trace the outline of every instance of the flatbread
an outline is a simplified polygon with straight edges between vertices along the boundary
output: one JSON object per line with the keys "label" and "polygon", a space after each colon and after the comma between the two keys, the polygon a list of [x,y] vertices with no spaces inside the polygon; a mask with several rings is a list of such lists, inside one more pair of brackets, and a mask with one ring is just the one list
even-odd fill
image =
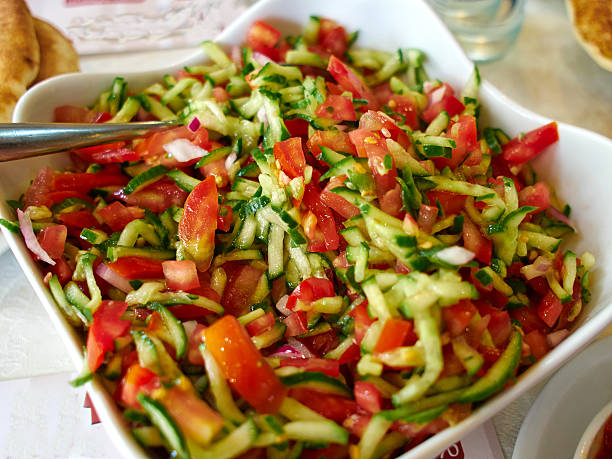
{"label": "flatbread", "polygon": [[23,0],[0,0],[0,122],[10,122],[14,107],[19,97],[25,92],[27,87],[35,80],[39,70],[39,47],[35,32],[33,21],[27,6]]}
{"label": "flatbread", "polygon": [[38,82],[56,75],[79,71],[79,64],[78,55],[69,39],[65,37],[62,33],[50,24],[40,19],[34,18],[34,25],[40,49],[40,69],[34,83]]}
{"label": "flatbread", "polygon": [[568,11],[574,30],[575,35],[582,46],[597,63],[603,68],[612,72],[612,0],[566,0]]}

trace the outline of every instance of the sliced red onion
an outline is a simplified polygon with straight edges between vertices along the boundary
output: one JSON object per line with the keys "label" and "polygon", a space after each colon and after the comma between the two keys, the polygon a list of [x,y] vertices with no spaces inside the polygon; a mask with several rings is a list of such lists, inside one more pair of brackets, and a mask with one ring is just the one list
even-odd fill
{"label": "sliced red onion", "polygon": [[25,243],[29,250],[41,260],[51,265],[55,265],[56,263],[40,245],[35,235],[30,217],[20,209],[17,209],[17,214],[21,232],[24,238]]}
{"label": "sliced red onion", "polygon": [[185,333],[188,338],[189,339],[193,333],[198,323],[194,320],[189,321],[183,322],[183,326],[185,331]]}
{"label": "sliced red onion", "polygon": [[278,349],[272,354],[268,357],[292,358],[305,358],[305,356],[300,352],[293,347],[289,345],[285,344]]}
{"label": "sliced red onion", "polygon": [[441,260],[447,263],[458,266],[469,262],[475,257],[474,253],[462,247],[458,246],[453,246],[443,249],[436,253],[436,257]]}
{"label": "sliced red onion", "polygon": [[196,117],[194,117],[188,125],[189,126],[187,126],[190,131],[194,133],[197,131],[201,124],[198,118]]}
{"label": "sliced red onion", "polygon": [[254,53],[253,51],[253,59],[263,66],[267,63],[271,62],[275,62],[274,60],[267,56],[259,52],[255,51]]}
{"label": "sliced red onion", "polygon": [[298,352],[302,354],[305,358],[314,358],[315,356],[305,345],[295,338],[293,337],[288,337],[286,342]]}
{"label": "sliced red onion", "polygon": [[128,293],[134,290],[130,284],[129,280],[110,268],[105,263],[101,263],[95,268],[95,273],[101,278],[113,286],[125,293]]}
{"label": "sliced red onion", "polygon": [[276,304],[276,308],[279,312],[285,316],[289,316],[294,312],[292,311],[286,307],[286,305],[288,301],[288,295],[283,295]]}
{"label": "sliced red onion", "polygon": [[198,158],[200,158],[208,154],[208,151],[201,148],[195,145],[187,139],[176,139],[164,145],[163,144],[163,149],[170,155],[180,162],[186,162]]}
{"label": "sliced red onion", "polygon": [[521,274],[525,277],[526,280],[530,280],[534,278],[539,277],[545,274],[552,266],[552,262],[548,257],[540,256],[536,258],[533,264],[524,266],[520,269]]}
{"label": "sliced red onion", "polygon": [[238,68],[242,68],[242,48],[236,45],[235,45],[231,48],[231,52],[230,56],[232,61]]}
{"label": "sliced red onion", "polygon": [[573,227],[573,223],[571,219],[568,217],[562,212],[556,208],[552,206],[551,206],[546,210],[546,214],[550,217],[554,218],[567,224],[568,225]]}
{"label": "sliced red onion", "polygon": [[548,345],[552,348],[556,347],[559,344],[569,335],[569,330],[565,329],[561,329],[551,333],[546,336],[546,338]]}
{"label": "sliced red onion", "polygon": [[230,153],[226,159],[225,163],[225,167],[228,171],[233,164],[234,164],[237,159],[237,153],[233,151],[234,152]]}

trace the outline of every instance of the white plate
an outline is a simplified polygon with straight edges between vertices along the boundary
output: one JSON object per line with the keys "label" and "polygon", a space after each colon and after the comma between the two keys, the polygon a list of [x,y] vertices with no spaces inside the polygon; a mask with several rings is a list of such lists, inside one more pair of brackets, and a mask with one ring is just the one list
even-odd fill
{"label": "white plate", "polygon": [[530,409],[520,429],[513,455],[513,459],[569,458],[573,456],[580,439],[586,428],[593,418],[612,398],[612,336],[608,336],[594,343],[574,358],[551,378]]}
{"label": "white plate", "polygon": [[[612,322],[612,308],[608,307],[612,296],[612,246],[609,242],[609,229],[612,225],[612,217],[605,196],[609,195],[609,178],[612,174],[612,142],[607,138],[576,127],[559,124],[561,141],[540,157],[536,165],[539,176],[555,186],[560,197],[571,204],[581,235],[573,242],[573,250],[578,253],[588,249],[596,255],[598,265],[593,274],[594,285],[592,302],[586,306],[571,335],[540,362],[520,377],[517,383],[479,407],[469,418],[433,437],[406,454],[405,458],[432,457],[498,412],[512,401],[548,376],[592,340]],[[428,56],[426,67],[431,77],[447,81],[456,88],[462,88],[474,68],[450,33],[423,0],[334,0],[313,0],[306,2],[295,0],[264,0],[257,3],[222,33],[218,41],[230,45],[244,42],[246,31],[255,19],[266,19],[285,33],[295,34],[311,14],[329,17],[346,26],[348,30],[360,30],[358,46],[382,49],[391,51],[401,47],[421,48]],[[87,105],[108,88],[116,73],[101,74],[77,74],[61,76],[45,81],[31,89],[17,104],[13,121],[51,121],[54,107],[67,103]],[[484,124],[501,127],[512,136],[528,131],[550,121],[515,104],[487,82],[483,82],[480,95]],[[62,336],[75,363],[80,364],[82,342],[64,319],[43,284],[40,275],[21,238],[8,234],[7,239],[19,262]],[[59,168],[68,163],[65,155],[56,155],[0,165],[0,216],[11,219],[3,199],[12,198],[26,187],[28,182],[43,164]],[[90,393],[106,428],[120,450],[128,457],[143,457],[143,453],[128,433],[119,411],[96,378]],[[198,51],[186,59],[158,71],[122,74],[136,91],[157,80],[165,73],[174,73],[184,66],[200,62],[204,56]],[[547,89],[542,81],[542,91]]]}

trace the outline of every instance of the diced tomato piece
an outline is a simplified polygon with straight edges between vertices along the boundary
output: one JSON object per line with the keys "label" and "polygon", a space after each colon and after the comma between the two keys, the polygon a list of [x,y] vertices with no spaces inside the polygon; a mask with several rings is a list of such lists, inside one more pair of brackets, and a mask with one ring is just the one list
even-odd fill
{"label": "diced tomato piece", "polygon": [[558,130],[556,122],[552,122],[526,133],[522,136],[517,137],[511,140],[502,147],[502,158],[512,165],[518,165],[526,163],[534,158],[546,148],[559,140]]}
{"label": "diced tomato piece", "polygon": [[547,325],[540,319],[536,311],[535,307],[523,307],[510,311],[511,318],[517,320],[522,326],[523,332],[528,333],[533,330],[539,330],[543,331],[547,329]]}
{"label": "diced tomato piece", "polygon": [[229,275],[227,283],[223,293],[221,303],[225,309],[226,313],[237,316],[241,315],[250,305],[249,300],[253,294],[262,275],[262,271],[247,265],[241,265]]}
{"label": "diced tomato piece", "polygon": [[218,412],[214,410],[203,400],[197,396],[193,390],[185,390],[176,385],[164,392],[161,401],[181,430],[192,439],[199,443],[204,445],[209,444],[212,439],[221,429],[224,423],[223,418]]}
{"label": "diced tomato piece", "polygon": [[355,147],[352,142],[351,142],[347,133],[339,130],[323,131],[318,130],[307,140],[307,147],[317,158],[321,153],[320,147],[322,146],[327,147],[337,152],[341,152],[348,153],[352,155],[356,155]]}
{"label": "diced tomato piece", "polygon": [[312,449],[303,449],[301,455],[301,459],[318,459],[322,458],[329,459],[342,459],[348,457],[348,446],[336,444],[332,444],[324,448]]}
{"label": "diced tomato piece", "polygon": [[396,113],[400,116],[394,115],[393,118],[397,121],[408,126],[412,129],[419,129],[420,126],[417,113],[416,102],[413,97],[406,95],[392,94],[388,99],[387,105]]}
{"label": "diced tomato piece", "polygon": [[358,412],[358,408],[357,403],[353,400],[335,395],[328,394],[305,388],[295,388],[290,391],[290,396],[307,406],[311,409],[325,417],[341,424],[350,415]]}
{"label": "diced tomato piece", "polygon": [[40,169],[32,183],[25,192],[23,201],[24,203],[24,208],[31,206],[51,205],[55,202],[49,202],[49,194],[51,191],[55,172],[48,166]]}
{"label": "diced tomato piece", "polygon": [[547,342],[545,334],[541,331],[536,329],[526,334],[524,337],[525,342],[529,345],[532,355],[538,360],[547,354],[549,350],[549,346]]}
{"label": "diced tomato piece", "polygon": [[525,187],[519,191],[519,202],[520,206],[533,206],[539,208],[534,213],[540,212],[549,208],[550,206],[550,192],[547,186],[542,182],[538,182],[533,185]]}
{"label": "diced tomato piece", "polygon": [[318,37],[318,42],[324,50],[342,59],[346,51],[348,42],[345,29],[334,21],[326,18],[321,18],[320,21]]}
{"label": "diced tomato piece", "polygon": [[126,142],[122,141],[115,142],[78,149],[74,151],[78,156],[87,161],[100,164],[104,164],[138,160],[139,156],[131,149],[125,147]]}
{"label": "diced tomato piece", "polygon": [[247,330],[251,336],[255,336],[260,334],[270,329],[275,323],[275,318],[272,312],[268,312],[261,317],[247,324],[246,327]]}
{"label": "diced tomato piece", "polygon": [[356,121],[356,115],[353,103],[349,98],[339,95],[329,94],[326,100],[316,109],[315,114],[320,117],[341,121]]}
{"label": "diced tomato piece", "polygon": [[142,409],[137,399],[138,393],[143,393],[150,396],[157,389],[161,386],[161,382],[160,377],[148,369],[143,367],[136,363],[129,366],[125,375],[120,382],[119,391],[119,400],[127,407],[137,409]]}
{"label": "diced tomato piece", "polygon": [[338,346],[339,340],[334,330],[329,330],[327,332],[308,337],[298,338],[314,355],[320,358]]}
{"label": "diced tomato piece", "polygon": [[413,328],[413,322],[403,319],[390,318],[385,321],[380,336],[373,349],[373,353],[385,352],[400,346],[404,345],[405,340],[412,334]]}
{"label": "diced tomato piece", "polygon": [[231,206],[227,205],[220,205],[217,217],[217,227],[220,231],[227,232],[231,229],[231,226],[233,222],[233,210]]}
{"label": "diced tomato piece", "polygon": [[132,321],[126,320],[121,320],[120,318],[127,308],[127,302],[104,300],[96,310],[93,315],[93,320],[88,331],[87,346],[87,357],[90,370],[95,373],[104,360],[104,356],[107,351],[111,351],[115,349],[114,340],[123,335],[129,330]]}
{"label": "diced tomato piece", "polygon": [[185,203],[183,215],[179,223],[178,230],[179,238],[188,253],[192,256],[199,270],[206,271],[209,267],[213,256],[215,232],[217,225],[218,205],[218,193],[214,177],[209,176],[197,185],[190,193]]}
{"label": "diced tomato piece", "polygon": [[373,383],[365,381],[356,381],[354,385],[354,393],[355,399],[358,405],[370,413],[378,413],[382,408],[382,395],[378,388]]}
{"label": "diced tomato piece", "polygon": [[376,99],[369,88],[363,83],[355,73],[351,70],[339,59],[336,56],[332,55],[329,60],[327,70],[341,87],[345,90],[350,91],[355,98],[368,100],[368,104],[363,107],[365,109],[378,109]]}
{"label": "diced tomato piece", "polygon": [[284,120],[285,127],[286,127],[292,137],[300,137],[304,138],[308,137],[308,132],[309,124],[306,120],[299,118],[289,120],[289,119]]}
{"label": "diced tomato piece", "polygon": [[467,196],[446,191],[434,190],[426,191],[426,196],[432,205],[437,205],[438,202],[446,216],[450,215],[459,214],[464,208]]}
{"label": "diced tomato piece", "polygon": [[339,236],[331,209],[321,200],[321,193],[316,186],[311,183],[305,186],[305,191],[303,197],[303,201],[306,206],[315,216],[317,220],[317,227],[321,232],[323,239],[323,248],[315,250],[313,246],[309,246],[309,251],[323,252],[333,250],[337,250],[339,245]]}
{"label": "diced tomato piece", "polygon": [[547,294],[541,300],[537,307],[537,313],[539,317],[547,326],[552,328],[557,321],[563,309],[563,306],[559,298],[550,289]]}
{"label": "diced tomato piece", "polygon": [[293,137],[283,141],[274,143],[273,151],[275,159],[279,161],[282,169],[290,178],[295,178],[299,176],[303,176],[306,163],[302,147],[302,141],[300,137]]}
{"label": "diced tomato piece", "polygon": [[64,173],[56,174],[53,178],[53,189],[56,191],[66,191],[71,190],[86,193],[95,188],[113,185],[124,185],[128,183],[128,178],[121,174],[108,173],[103,170],[97,173]]}
{"label": "diced tomato piece", "polygon": [[84,107],[69,105],[62,105],[64,106],[59,106],[54,109],[54,121],[60,123],[98,123],[107,121],[113,117],[105,112],[95,112]]}
{"label": "diced tomato piece", "polygon": [[465,107],[454,95],[454,90],[449,84],[444,83],[441,85],[428,91],[427,90],[428,105],[422,114],[422,117],[425,122],[429,123],[443,110],[447,111],[448,115],[452,117],[462,112]]}
{"label": "diced tomato piece", "polygon": [[[84,228],[98,228],[101,226],[89,210],[79,210],[81,211],[70,212],[59,214],[57,217],[59,221],[67,226],[69,234],[71,229],[76,229],[80,230]],[[78,230],[76,236],[81,233]]]}
{"label": "diced tomato piece", "polygon": [[203,177],[214,176],[216,184],[218,188],[223,188],[229,184],[229,175],[227,169],[225,165],[225,158],[220,158],[210,162],[200,167],[199,170]]}
{"label": "diced tomato piece", "polygon": [[247,45],[254,50],[261,52],[262,49],[269,48],[273,48],[278,43],[281,38],[281,33],[275,28],[263,21],[257,20],[252,24],[247,33]]}
{"label": "diced tomato piece", "polygon": [[237,392],[252,406],[260,413],[273,413],[277,412],[287,392],[287,388],[282,383],[254,345],[246,331],[232,315],[226,315],[205,330],[204,334],[207,347],[219,365],[223,374]]}
{"label": "diced tomato piece", "polygon": [[478,311],[472,302],[468,300],[462,300],[458,303],[451,306],[442,308],[443,319],[447,329],[450,333],[452,337],[456,337],[464,333],[467,326],[473,317]]}
{"label": "diced tomato piece", "polygon": [[453,350],[452,345],[448,344],[443,347],[443,352],[444,364],[442,372],[440,375],[440,378],[457,375],[461,374],[465,372],[465,368],[462,362],[456,355]]}
{"label": "diced tomato piece", "polygon": [[336,212],[346,219],[359,215],[360,211],[356,206],[332,191],[335,188],[344,186],[344,178],[332,177],[327,185],[321,193],[320,196],[321,201]]}
{"label": "diced tomato piece", "polygon": [[339,361],[334,359],[322,358],[285,358],[280,360],[280,367],[284,367],[289,366],[303,369],[304,371],[319,372],[326,374],[333,377],[338,377],[340,373],[339,370]]}
{"label": "diced tomato piece", "polygon": [[55,260],[56,264],[48,267],[49,272],[50,272],[58,277],[58,280],[62,286],[66,284],[72,277],[72,270],[66,261],[63,257],[59,257],[59,258]]}
{"label": "diced tomato piece", "polygon": [[304,280],[296,287],[289,297],[286,306],[289,310],[294,310],[298,303],[298,301],[305,305],[322,298],[335,296],[334,285],[329,279],[312,277]]}
{"label": "diced tomato piece", "polygon": [[147,258],[130,256],[118,258],[115,262],[107,263],[107,266],[125,278],[133,280],[136,279],[157,279],[165,277],[161,261]]}
{"label": "diced tomato piece", "polygon": [[285,336],[289,337],[301,335],[307,333],[307,316],[305,311],[295,311],[284,319],[282,321],[286,326]]}
{"label": "diced tomato piece", "polygon": [[143,208],[135,207],[127,207],[116,201],[96,211],[97,213],[108,226],[114,231],[120,231],[129,223],[134,220],[144,218],[145,212]]}
{"label": "diced tomato piece", "polygon": [[[411,144],[409,136],[396,123],[391,117],[382,112],[369,110],[369,111],[362,115],[359,122],[359,128],[377,132],[380,137],[389,138],[397,142],[405,149],[408,150]],[[363,156],[367,156],[364,153]]]}
{"label": "diced tomato piece", "polygon": [[[206,328],[204,325],[197,323],[192,332],[188,338],[188,349],[187,358],[189,363],[193,365],[204,365],[203,358],[201,353],[199,349],[200,344],[203,342],[203,332]],[[170,309],[174,313],[174,306]]]}
{"label": "diced tomato piece", "polygon": [[213,314],[213,312],[203,307],[191,304],[183,304],[179,305],[173,305],[168,307],[175,317],[180,320],[183,321],[195,320],[198,321],[204,318],[209,315]]}
{"label": "diced tomato piece", "polygon": [[452,157],[448,158],[440,157],[434,158],[434,162],[439,170],[447,166],[454,170],[458,166],[463,163],[469,153],[478,148],[476,118],[470,115],[461,115],[456,122],[451,122],[446,132],[446,136],[454,141],[456,146],[452,150]]}
{"label": "diced tomato piece", "polygon": [[166,279],[166,285],[169,289],[173,290],[188,291],[199,287],[200,283],[195,263],[191,260],[184,260],[178,261],[172,260],[162,261],[163,274]]}
{"label": "diced tomato piece", "polygon": [[489,315],[490,319],[488,323],[487,328],[491,335],[493,342],[496,347],[504,347],[512,331],[512,326],[509,314],[508,312],[490,305],[483,301],[476,301],[476,305],[482,318]]}
{"label": "diced tomato piece", "polygon": [[490,264],[492,253],[492,242],[482,234],[478,226],[471,221],[467,216],[465,216],[463,225],[462,234],[465,248],[473,252],[478,260],[486,264]]}
{"label": "diced tomato piece", "polygon": [[429,205],[421,204],[419,209],[418,218],[417,222],[420,229],[427,233],[431,233],[434,224],[435,224],[439,211],[436,205]]}
{"label": "diced tomato piece", "polygon": [[360,344],[363,338],[369,327],[376,319],[372,319],[369,315],[367,308],[367,300],[358,305],[354,308],[347,314],[354,318],[354,328],[355,340],[358,345]]}
{"label": "diced tomato piece", "polygon": [[142,189],[128,195],[124,194],[121,189],[113,195],[129,205],[142,207],[150,210],[155,213],[159,213],[163,212],[173,205],[179,206],[183,206],[188,194],[187,192],[177,186],[176,184],[165,181],[158,181]]}
{"label": "diced tomato piece", "polygon": [[43,250],[48,254],[51,259],[56,260],[61,257],[63,253],[67,235],[67,228],[63,225],[52,225],[44,228],[38,233],[37,238],[38,241]]}

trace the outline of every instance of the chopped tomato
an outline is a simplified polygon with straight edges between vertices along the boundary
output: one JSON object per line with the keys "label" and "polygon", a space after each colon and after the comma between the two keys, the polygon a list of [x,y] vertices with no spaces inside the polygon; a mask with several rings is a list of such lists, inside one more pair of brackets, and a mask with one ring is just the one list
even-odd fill
{"label": "chopped tomato", "polygon": [[469,153],[479,147],[477,136],[477,132],[476,119],[470,115],[461,115],[456,122],[451,122],[446,132],[446,136],[454,141],[456,146],[452,150],[452,158],[438,157],[434,158],[434,162],[439,170],[447,166],[454,169],[463,163]]}
{"label": "chopped tomato", "polygon": [[56,174],[53,178],[53,189],[56,191],[65,191],[69,190],[78,191],[82,193],[86,193],[95,188],[113,185],[124,185],[128,183],[128,178],[121,174],[107,173],[103,170],[97,173],[62,173]]}
{"label": "chopped tomato", "polygon": [[533,185],[525,187],[519,191],[519,202],[520,206],[533,206],[539,208],[534,213],[540,212],[549,208],[550,206],[550,192],[547,186],[542,182],[538,182]]}
{"label": "chopped tomato", "polygon": [[58,280],[62,286],[66,284],[71,279],[73,274],[72,270],[65,259],[63,257],[59,257],[59,258],[55,260],[56,264],[48,267],[49,272],[50,272],[58,277]]}
{"label": "chopped tomato", "polygon": [[538,360],[548,353],[549,349],[549,346],[547,342],[546,337],[542,331],[536,329],[531,331],[524,336],[525,342],[529,345],[532,355]]}
{"label": "chopped tomato", "polygon": [[128,367],[125,375],[121,380],[118,392],[120,401],[127,407],[137,409],[141,409],[140,403],[138,402],[137,395],[143,393],[150,396],[157,389],[161,386],[161,382],[160,377],[148,369],[140,366],[137,362]]}
{"label": "chopped tomato", "polygon": [[490,319],[488,323],[487,328],[491,335],[493,342],[496,347],[504,347],[512,331],[512,326],[510,317],[508,312],[490,305],[483,301],[475,301],[481,317],[490,316]]}
{"label": "chopped tomato", "polygon": [[329,459],[342,459],[348,457],[347,446],[343,445],[336,444],[332,444],[324,448],[310,449],[303,449],[301,455],[301,459],[318,459],[322,458]]}
{"label": "chopped tomato", "polygon": [[95,112],[86,108],[70,105],[62,105],[64,106],[59,106],[54,109],[54,121],[60,123],[100,123],[105,122],[111,119],[113,116],[106,112]]}
{"label": "chopped tomato", "polygon": [[380,336],[373,349],[373,353],[385,352],[403,345],[407,338],[411,337],[412,345],[416,340],[416,336],[413,331],[413,322],[404,319],[388,318],[384,323]]}
{"label": "chopped tomato", "polygon": [[366,381],[356,381],[354,385],[354,393],[357,404],[370,413],[378,413],[382,408],[382,395],[378,388],[373,383]]}
{"label": "chopped tomato", "polygon": [[462,235],[464,243],[464,247],[474,253],[477,259],[483,263],[490,264],[492,253],[492,242],[482,234],[478,226],[471,221],[467,216],[465,216],[462,231]]}
{"label": "chopped tomato", "polygon": [[125,278],[133,280],[136,279],[156,279],[163,278],[164,274],[161,261],[142,257],[131,256],[118,258],[115,262],[107,263],[107,266]]}
{"label": "chopped tomato", "polygon": [[[309,123],[305,120],[300,118],[296,118],[294,119],[288,119],[284,120],[285,127],[286,127],[292,137],[297,137],[308,138]],[[316,131],[319,132],[330,132],[328,131]]]}
{"label": "chopped tomato", "polygon": [[307,337],[299,338],[300,341],[314,354],[320,358],[338,346],[339,340],[334,330],[329,330],[327,332]]}
{"label": "chopped tomato", "polygon": [[195,263],[191,260],[184,260],[178,261],[172,260],[162,261],[163,274],[166,279],[166,285],[169,289],[173,290],[188,291],[199,287],[200,283]]}
{"label": "chopped tomato", "polygon": [[296,336],[304,334],[308,331],[307,326],[307,316],[305,311],[295,311],[284,319],[282,321],[286,326],[285,336],[289,337]]}
{"label": "chopped tomato", "polygon": [[320,146],[327,147],[337,152],[348,153],[352,155],[356,155],[355,147],[349,138],[349,135],[345,132],[337,130],[327,131],[321,131],[317,130],[312,136],[310,136],[306,144],[308,149],[317,157],[321,154]]}
{"label": "chopped tomato", "polygon": [[209,176],[197,185],[188,196],[184,207],[184,211],[178,226],[178,236],[186,251],[191,255],[200,271],[204,271],[209,268],[214,250],[214,242],[218,211],[218,193],[214,178]]}
{"label": "chopped tomato", "polygon": [[227,169],[225,165],[225,158],[220,158],[210,162],[200,167],[199,170],[203,177],[214,176],[216,184],[218,188],[223,188],[229,184],[229,175]]}
{"label": "chopped tomato", "polygon": [[255,336],[260,334],[270,329],[275,323],[275,318],[272,312],[268,312],[262,316],[246,325],[247,330],[251,336]]}
{"label": "chopped tomato", "polygon": [[181,126],[176,128],[154,133],[147,136],[134,146],[134,150],[140,158],[145,160],[149,164],[163,164],[169,167],[174,167],[179,164],[189,164],[197,161],[197,158],[186,163],[180,163],[172,157],[169,157],[163,147],[168,143],[174,140],[181,139],[186,139],[190,141],[195,145],[205,150],[209,150],[210,146],[209,138],[207,129],[202,126],[198,128],[196,132],[189,130],[187,126]]}
{"label": "chopped tomato", "polygon": [[559,140],[559,138],[556,121],[547,124],[515,138],[511,140],[502,147],[502,158],[512,165],[521,165],[534,158],[546,148]]}
{"label": "chopped tomato", "polygon": [[338,360],[340,365],[351,362],[359,360],[361,357],[361,351],[359,346],[355,343],[355,339],[351,344],[343,353]]}
{"label": "chopped tomato", "polygon": [[416,102],[413,97],[406,95],[392,94],[388,99],[387,105],[398,115],[391,114],[396,121],[406,125],[415,130],[420,128],[420,125],[417,113]]}
{"label": "chopped tomato", "polygon": [[225,309],[226,313],[238,316],[243,314],[250,305],[249,300],[253,294],[262,275],[262,271],[247,265],[241,265],[228,276],[228,280],[222,296],[221,303]]}
{"label": "chopped tomato", "polygon": [[303,197],[303,201],[306,206],[314,215],[317,221],[316,226],[320,231],[322,238],[322,244],[316,246],[312,240],[308,250],[312,252],[323,252],[331,250],[337,250],[339,245],[339,236],[331,209],[321,200],[321,193],[313,183],[306,185]]}
{"label": "chopped tomato", "polygon": [[304,371],[319,372],[326,374],[333,377],[338,377],[340,373],[339,368],[339,361],[334,359],[322,358],[285,358],[280,360],[280,367],[284,367],[288,366],[303,369]]}
{"label": "chopped tomato", "polygon": [[472,302],[468,300],[461,300],[460,302],[454,305],[442,308],[442,316],[447,329],[451,335],[451,337],[456,337],[464,333],[467,326],[473,317],[478,311]]}
{"label": "chopped tomato", "polygon": [[280,58],[278,51],[274,48],[281,38],[281,33],[276,29],[267,23],[257,19],[251,26],[247,34],[247,45],[255,51],[262,53],[275,60]]}
{"label": "chopped tomato", "polygon": [[439,377],[441,378],[458,375],[465,372],[465,368],[462,362],[456,355],[453,350],[452,345],[448,344],[443,346],[443,354],[444,364],[442,372]]}
{"label": "chopped tomato", "polygon": [[335,395],[328,394],[310,389],[302,388],[295,388],[290,391],[290,396],[311,409],[325,417],[341,424],[348,417],[352,414],[358,411],[357,403],[353,400]]}
{"label": "chopped tomato", "polygon": [[48,254],[51,259],[56,260],[60,258],[63,253],[67,235],[67,228],[63,225],[52,225],[44,228],[38,233],[37,238],[38,241],[43,250]]}
{"label": "chopped tomato", "polygon": [[329,279],[312,277],[304,280],[296,287],[289,297],[286,306],[289,310],[294,310],[299,302],[304,305],[307,305],[317,300],[322,298],[335,296],[334,285]]}
{"label": "chopped tomato", "polygon": [[389,138],[397,142],[405,149],[409,149],[411,144],[409,136],[395,122],[392,118],[382,112],[370,110],[361,116],[359,124],[360,129],[365,129],[376,132],[383,138]]}
{"label": "chopped tomato", "polygon": [[334,21],[325,18],[321,18],[320,21],[318,37],[318,42],[324,50],[340,58],[342,58],[346,52],[348,43],[347,36],[345,29]]}
{"label": "chopped tomato", "polygon": [[430,203],[437,206],[438,202],[445,215],[445,216],[459,214],[464,208],[467,196],[457,194],[452,192],[437,190],[430,190],[425,192]]}
{"label": "chopped tomato", "polygon": [[543,331],[547,329],[547,325],[540,319],[536,311],[536,307],[524,307],[522,308],[518,308],[511,311],[510,312],[511,317],[521,323],[523,331],[526,333],[528,333],[533,330],[539,330]]}
{"label": "chopped tomato", "polygon": [[122,141],[115,142],[78,149],[74,151],[78,156],[87,161],[100,164],[105,164],[129,161],[135,161],[139,159],[139,156],[131,149],[125,147],[126,142]]}
{"label": "chopped tomato", "polygon": [[233,210],[231,206],[227,205],[220,205],[217,217],[217,227],[220,231],[227,232],[231,229],[231,226],[233,222]]}
{"label": "chopped tomato", "polygon": [[372,319],[369,315],[367,307],[367,300],[358,305],[354,308],[347,314],[354,318],[354,328],[355,342],[359,345],[363,339],[369,327],[377,319]]}
{"label": "chopped tomato", "polygon": [[124,194],[122,190],[114,193],[114,196],[130,205],[146,208],[156,213],[163,212],[173,205],[182,206],[189,193],[180,188],[175,183],[160,180],[142,189],[128,195]]}
{"label": "chopped tomato", "polygon": [[49,202],[49,194],[51,191],[55,173],[51,168],[47,166],[40,169],[32,183],[25,192],[23,201],[24,203],[24,208],[31,206],[51,205],[55,202]]}
{"label": "chopped tomato", "polygon": [[295,178],[299,176],[303,176],[306,163],[302,147],[302,142],[300,137],[293,137],[283,141],[274,143],[273,151],[275,159],[279,161],[282,171],[287,174],[291,178]]}
{"label": "chopped tomato", "polygon": [[219,365],[224,376],[235,390],[254,408],[261,413],[273,413],[277,412],[287,392],[287,388],[283,385],[251,340],[247,332],[233,316],[226,315],[206,329],[204,333],[207,348],[211,353]]}
{"label": "chopped tomato", "polygon": [[[68,228],[69,234],[71,229],[76,229],[80,230],[84,228],[99,228],[100,225],[93,215],[89,210],[81,210],[77,211],[64,213],[58,215],[57,218],[61,223],[65,224]],[[81,231],[76,231],[77,238]]]}
{"label": "chopped tomato", "polygon": [[423,120],[427,123],[429,123],[444,109],[448,114],[450,118],[462,112],[466,107],[455,97],[453,88],[448,83],[444,83],[441,85],[428,91],[427,92],[428,104],[422,115]]}
{"label": "chopped tomato", "polygon": [[[203,366],[204,364],[203,358],[199,348],[200,345],[203,341],[203,332],[206,328],[204,325],[197,323],[188,338],[188,348],[187,359],[190,364],[195,365],[199,365]],[[171,310],[174,315],[174,312],[175,307],[172,307]],[[181,320],[185,319],[178,319]]]}
{"label": "chopped tomato", "polygon": [[107,351],[111,351],[115,349],[114,340],[123,335],[128,331],[131,324],[131,320],[123,320],[119,317],[127,310],[127,303],[119,301],[103,300],[100,305],[93,314],[93,320],[88,331],[87,346],[87,357],[90,370],[95,373],[104,360],[104,356]]}
{"label": "chopped tomato", "polygon": [[197,305],[189,304],[181,304],[179,305],[174,305],[168,306],[169,309],[178,320],[185,321],[194,320],[198,321],[204,318],[209,315],[213,314],[213,312],[203,307]]}
{"label": "chopped tomato", "polygon": [[356,121],[356,115],[353,103],[349,98],[339,95],[329,94],[326,100],[316,109],[315,114],[320,117],[341,121]]}
{"label": "chopped tomato", "polygon": [[418,218],[417,222],[420,229],[427,233],[431,233],[434,224],[435,224],[439,211],[436,205],[429,205],[421,204],[419,209]]}
{"label": "chopped tomato", "polygon": [[537,306],[537,313],[539,317],[547,326],[552,328],[555,324],[559,317],[563,309],[563,306],[559,298],[550,289],[546,295],[545,295]]}
{"label": "chopped tomato", "polygon": [[359,215],[360,211],[356,206],[332,191],[335,188],[344,186],[344,179],[339,177],[332,177],[327,185],[321,193],[320,196],[321,201],[336,212],[346,219]]}
{"label": "chopped tomato", "polygon": [[127,207],[116,201],[96,211],[98,216],[114,231],[120,231],[129,223],[134,220],[144,218],[145,212],[143,208],[135,207],[131,206]]}
{"label": "chopped tomato", "polygon": [[355,73],[350,69],[339,59],[336,56],[332,55],[329,60],[327,70],[341,87],[343,89],[351,92],[354,98],[363,99],[368,101],[368,104],[363,107],[365,109],[377,109],[377,104],[376,99],[371,91]]}

